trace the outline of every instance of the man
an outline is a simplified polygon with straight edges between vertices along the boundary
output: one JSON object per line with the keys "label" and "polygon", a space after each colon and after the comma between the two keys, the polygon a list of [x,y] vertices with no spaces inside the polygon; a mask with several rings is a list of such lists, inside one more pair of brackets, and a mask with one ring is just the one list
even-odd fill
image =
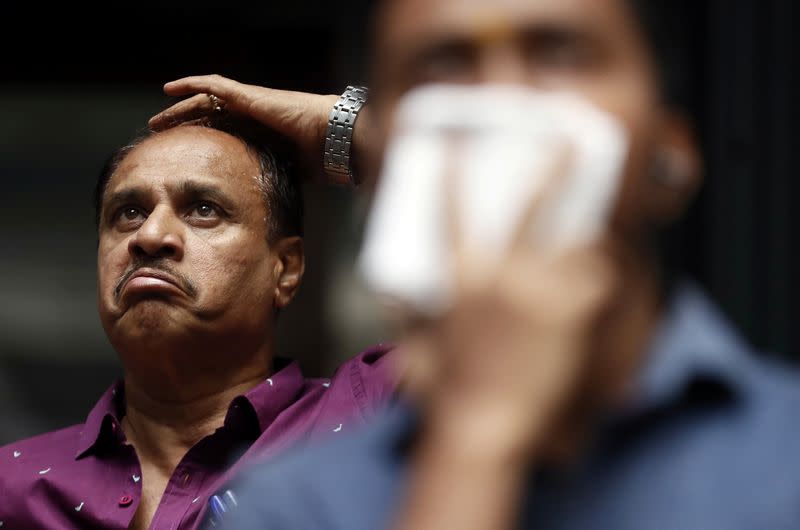
{"label": "man", "polygon": [[[800,428],[794,418],[800,399],[800,378],[758,360],[697,287],[670,280],[657,249],[657,235],[679,217],[699,184],[699,160],[689,121],[681,106],[679,79],[668,58],[680,38],[680,25],[669,25],[680,2],[641,0],[385,0],[375,28],[372,98],[368,108],[377,132],[361,139],[385,137],[397,100],[415,86],[433,82],[526,84],[537,88],[574,91],[619,120],[629,132],[630,149],[611,226],[603,241],[557,256],[541,255],[526,245],[517,245],[488,274],[468,255],[454,272],[460,280],[454,307],[442,318],[417,326],[404,347],[410,369],[406,399],[366,431],[275,462],[232,488],[239,496],[238,507],[226,515],[232,528],[312,529],[501,529],[506,528],[603,529],[790,529],[800,522],[800,466],[794,453],[800,440]],[[168,92],[215,92],[233,101],[258,102],[259,89],[218,78],[184,78],[167,86]],[[294,94],[275,104],[279,94],[267,91],[258,112],[285,116]]]}
{"label": "man", "polygon": [[202,122],[185,123],[157,133],[149,132],[114,154],[98,179],[96,198],[98,234],[98,307],[103,326],[124,367],[124,380],[113,384],[90,412],[85,423],[0,447],[0,526],[4,528],[195,528],[200,524],[211,494],[241,467],[316,436],[332,435],[362,422],[391,389],[381,346],[363,353],[340,368],[331,380],[304,379],[296,362],[279,359],[274,344],[276,319],[300,286],[304,270],[301,188],[262,135],[253,133],[251,127],[218,113]]}

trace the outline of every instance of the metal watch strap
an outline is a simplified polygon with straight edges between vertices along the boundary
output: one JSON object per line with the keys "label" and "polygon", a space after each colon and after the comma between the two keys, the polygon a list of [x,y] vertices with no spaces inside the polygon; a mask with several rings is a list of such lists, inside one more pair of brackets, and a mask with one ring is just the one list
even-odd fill
{"label": "metal watch strap", "polygon": [[359,113],[363,106],[367,102],[368,89],[364,87],[348,86],[334,106],[329,116],[327,131],[324,149],[323,160],[325,171],[334,176],[344,176],[352,184],[356,184],[351,165],[351,149],[354,126]]}

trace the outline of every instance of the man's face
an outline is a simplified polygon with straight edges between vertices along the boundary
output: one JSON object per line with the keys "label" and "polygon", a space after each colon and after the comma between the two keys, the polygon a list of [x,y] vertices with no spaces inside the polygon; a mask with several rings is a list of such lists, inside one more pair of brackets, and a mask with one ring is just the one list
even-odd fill
{"label": "man's face", "polygon": [[[523,84],[546,90],[565,90],[579,93],[600,108],[615,116],[629,131],[630,149],[622,193],[615,213],[615,226],[623,232],[638,232],[669,197],[659,197],[664,190],[655,189],[647,177],[656,150],[667,137],[671,142],[677,136],[672,128],[677,120],[670,120],[661,101],[652,58],[633,12],[625,0],[395,0],[388,0],[378,24],[376,60],[374,66],[375,106],[382,132],[386,136],[398,99],[415,86],[430,83],[506,83]],[[691,142],[685,138],[679,138],[679,148]]]}
{"label": "man's face", "polygon": [[103,327],[126,364],[159,361],[143,357],[181,350],[188,356],[211,350],[257,349],[265,341],[272,322],[275,287],[275,257],[268,242],[266,210],[257,180],[260,170],[258,162],[241,141],[219,130],[183,125],[151,137],[132,150],[111,177],[103,198],[99,232],[98,265],[99,310]]}

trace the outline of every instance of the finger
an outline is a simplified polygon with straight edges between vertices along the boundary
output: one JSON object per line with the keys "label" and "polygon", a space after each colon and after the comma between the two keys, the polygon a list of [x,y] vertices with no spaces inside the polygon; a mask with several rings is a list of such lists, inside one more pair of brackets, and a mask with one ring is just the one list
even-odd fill
{"label": "finger", "polygon": [[192,76],[186,77],[166,83],[163,88],[166,94],[174,96],[182,96],[203,93],[214,94],[224,99],[235,94],[240,91],[241,83],[218,75],[202,75],[200,76]]}
{"label": "finger", "polygon": [[273,90],[261,87],[257,88],[258,96],[254,94],[255,86],[248,85],[217,75],[206,75],[202,76],[191,76],[164,84],[164,90],[168,95],[179,96],[198,94],[207,94],[216,96],[225,102],[226,109],[233,112],[245,113],[248,107],[256,97],[263,97],[272,94]]}
{"label": "finger", "polygon": [[187,121],[208,115],[213,109],[212,103],[207,94],[198,94],[175,104],[150,118],[147,125],[152,129],[158,131],[170,127],[178,122]]}
{"label": "finger", "polygon": [[543,206],[556,195],[566,182],[568,173],[574,162],[574,153],[571,144],[564,142],[556,145],[551,159],[547,164],[541,175],[534,175],[530,177],[543,181],[541,185],[527,202],[519,219],[513,236],[509,254],[521,249],[530,248],[531,244],[531,233]]}
{"label": "finger", "polygon": [[459,170],[463,138],[456,133],[450,133],[445,136],[444,156],[442,180],[443,194],[443,208],[445,240],[449,246],[450,255],[454,269],[454,275],[457,286],[461,283],[461,276],[466,252],[464,238],[461,228],[461,193]]}
{"label": "finger", "polygon": [[429,336],[423,332],[409,334],[398,348],[402,355],[397,356],[398,362],[398,386],[401,390],[403,395],[418,403],[424,403],[434,390],[437,378],[439,356],[435,352]]}

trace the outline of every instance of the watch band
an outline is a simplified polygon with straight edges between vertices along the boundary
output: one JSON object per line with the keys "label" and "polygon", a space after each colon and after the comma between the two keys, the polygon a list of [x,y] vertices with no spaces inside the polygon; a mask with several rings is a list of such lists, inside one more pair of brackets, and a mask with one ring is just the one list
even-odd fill
{"label": "watch band", "polygon": [[329,116],[323,156],[324,169],[331,176],[337,179],[344,177],[350,184],[357,185],[357,180],[351,168],[351,149],[354,126],[360,111],[367,100],[369,90],[365,87],[348,86],[333,107]]}

